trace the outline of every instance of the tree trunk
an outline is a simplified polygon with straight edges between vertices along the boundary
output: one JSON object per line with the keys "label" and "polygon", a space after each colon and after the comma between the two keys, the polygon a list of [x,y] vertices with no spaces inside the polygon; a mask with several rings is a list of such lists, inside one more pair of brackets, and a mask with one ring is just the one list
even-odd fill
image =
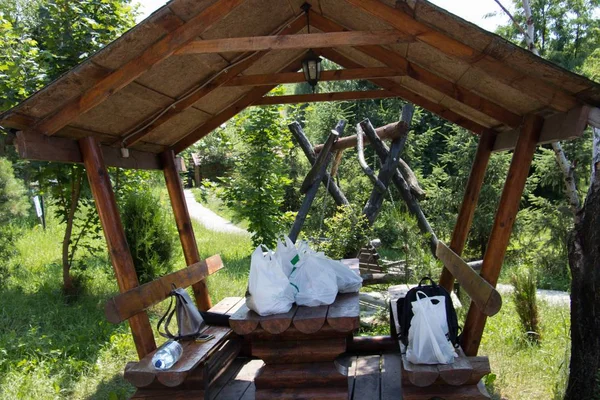
{"label": "tree trunk", "polygon": [[600,333],[600,229],[600,175],[597,171],[600,167],[600,129],[594,129],[594,154],[592,170],[592,180],[584,206],[577,216],[575,226],[569,242],[569,262],[572,276],[571,291],[571,355],[569,380],[565,399],[569,400],[582,399],[593,399],[600,398]]}
{"label": "tree trunk", "polygon": [[62,255],[63,287],[64,293],[69,294],[73,293],[73,284],[70,272],[72,256],[70,258],[70,247],[75,215],[77,209],[81,191],[81,187],[83,176],[81,168],[77,167],[74,167],[71,179],[71,197],[69,213],[67,217],[65,233],[63,238]]}

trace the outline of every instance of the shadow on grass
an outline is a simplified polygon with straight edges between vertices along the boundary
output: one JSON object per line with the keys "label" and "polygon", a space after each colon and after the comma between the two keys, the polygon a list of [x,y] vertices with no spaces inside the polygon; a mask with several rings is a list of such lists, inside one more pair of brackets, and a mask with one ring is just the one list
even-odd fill
{"label": "shadow on grass", "polygon": [[114,376],[109,380],[104,380],[99,383],[94,393],[86,397],[86,400],[122,400],[129,399],[135,392],[135,388],[132,386],[124,379],[122,373]]}
{"label": "shadow on grass", "polygon": [[[26,292],[20,288],[0,288],[0,296],[2,303],[0,310],[0,350],[3,354],[0,366],[0,376],[5,376],[8,371],[27,373],[33,370],[51,382],[57,393],[70,393],[81,376],[93,372],[101,350],[110,343],[113,335],[128,331],[125,325],[114,325],[107,322],[103,314],[104,295],[98,295],[82,292],[75,298],[65,296],[60,288],[44,283],[36,292]],[[0,377],[0,385],[4,384],[4,379]]]}

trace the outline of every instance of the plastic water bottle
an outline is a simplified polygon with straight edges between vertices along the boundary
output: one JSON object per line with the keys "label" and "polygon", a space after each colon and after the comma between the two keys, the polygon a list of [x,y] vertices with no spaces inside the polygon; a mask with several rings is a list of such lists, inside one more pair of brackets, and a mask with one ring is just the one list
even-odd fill
{"label": "plastic water bottle", "polygon": [[175,341],[169,340],[159,347],[152,359],[152,364],[156,369],[161,370],[165,370],[170,368],[179,360],[181,356],[183,351],[182,347],[179,343]]}

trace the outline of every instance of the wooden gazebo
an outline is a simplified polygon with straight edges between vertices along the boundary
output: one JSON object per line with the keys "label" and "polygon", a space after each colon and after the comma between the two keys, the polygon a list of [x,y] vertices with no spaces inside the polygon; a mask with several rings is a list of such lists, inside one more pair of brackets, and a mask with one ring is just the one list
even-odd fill
{"label": "wooden gazebo", "polygon": [[[300,0],[173,0],[123,36],[11,110],[0,116],[0,125],[14,132],[13,140],[21,158],[85,164],[121,293],[139,286],[106,167],[163,169],[187,265],[201,262],[173,157],[249,106],[392,97],[400,97],[480,136],[478,148],[450,246],[459,256],[464,247],[491,151],[515,150],[483,262],[481,276],[494,287],[497,282],[536,145],[580,137],[587,124],[600,125],[600,85],[546,61],[423,0],[310,0],[310,35]],[[278,84],[302,82],[301,61],[309,48],[344,68],[322,73],[322,80],[368,79],[381,89],[370,91],[279,96],[268,96]],[[476,356],[487,317],[480,308],[472,303],[465,324],[462,346],[467,355]],[[129,319],[138,353],[141,359],[156,348],[147,314],[143,311]],[[200,309],[206,310],[212,305],[203,280],[193,286]],[[440,282],[451,289],[454,279],[445,269]]]}

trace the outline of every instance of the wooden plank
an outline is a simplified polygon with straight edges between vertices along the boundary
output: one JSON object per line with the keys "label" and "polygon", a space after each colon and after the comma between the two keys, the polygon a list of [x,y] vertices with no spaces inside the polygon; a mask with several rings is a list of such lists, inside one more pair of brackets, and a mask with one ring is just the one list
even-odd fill
{"label": "wooden plank", "polygon": [[[231,334],[227,336],[229,340],[225,340],[220,346],[215,346],[211,352],[203,367],[203,375],[207,377],[207,386],[211,386],[224,374],[225,374],[231,365],[239,355],[242,349],[243,339],[236,335]],[[210,389],[209,393],[213,391]]]}
{"label": "wooden plank", "polygon": [[366,356],[358,357],[357,362],[353,398],[356,399],[372,399],[375,395],[380,393],[380,355],[372,355],[370,356]]}
{"label": "wooden plank", "polygon": [[236,333],[240,335],[246,335],[252,332],[257,328],[259,324],[260,316],[246,306],[244,303],[235,313],[231,315],[229,322],[231,327],[234,331]]}
{"label": "wooden plank", "polygon": [[275,400],[296,400],[300,399],[323,400],[347,400],[348,396],[345,391],[341,391],[337,388],[308,388],[304,389],[269,389],[257,390],[256,395],[256,400],[264,400],[268,399]]}
{"label": "wooden plank", "polygon": [[438,365],[439,377],[446,383],[453,386],[460,386],[466,384],[469,380],[473,372],[473,368],[468,358],[464,354],[461,349],[458,349],[459,357],[455,357],[453,364],[446,365],[442,364]]}
{"label": "wooden plank", "polygon": [[[525,118],[525,122],[514,152],[507,178],[502,194],[490,236],[481,271],[481,276],[493,286],[496,286],[512,230],[513,224],[519,208],[521,198],[538,140],[544,123],[541,117],[534,115],[530,115]],[[476,356],[487,318],[477,307],[471,304],[467,316],[462,337],[462,347],[468,356]]]}
{"label": "wooden plank", "polygon": [[491,398],[485,389],[485,384],[482,388],[478,385],[472,385],[457,387],[446,385],[434,385],[436,386],[425,387],[425,388],[408,386],[403,388],[403,400],[429,400],[438,398],[442,398],[445,400],[486,400]]}
{"label": "wooden plank", "polygon": [[[401,69],[407,76],[428,86],[446,95],[511,127],[518,127],[522,120],[521,116],[479,95],[416,64],[412,63],[407,59],[398,54],[380,46],[358,46],[357,50],[382,63],[389,67]],[[320,30],[329,32],[342,31],[346,29],[342,26],[316,13],[311,13],[311,22]]]}
{"label": "wooden plank", "polygon": [[[381,140],[392,140],[401,136],[402,132],[400,122],[395,122],[375,129],[378,136]],[[357,143],[357,135],[353,135],[340,138],[332,147],[332,151],[338,151],[356,147]],[[315,152],[316,153],[320,153],[324,145],[320,144],[313,147]],[[369,144],[370,140],[367,135],[363,135],[363,140],[365,144]]]}
{"label": "wooden plank", "polygon": [[[175,162],[175,156],[172,150],[168,150],[160,154],[166,184],[177,228],[185,259],[187,265],[191,265],[200,262],[200,257],[191,220],[185,199],[182,183]],[[192,286],[197,306],[200,311],[206,311],[212,307],[211,301],[205,280],[206,276],[205,277],[192,283]],[[219,259],[222,266],[222,261]]]}
{"label": "wooden plank", "polygon": [[227,15],[246,0],[221,0],[207,8],[181,26],[167,34],[148,48],[140,55],[136,57],[117,70],[100,80],[85,92],[62,107],[56,113],[45,118],[31,130],[31,131],[48,135],[54,134],[74,120],[80,115],[93,108],[140,76],[154,65],[166,58],[207,30],[215,23]]}
{"label": "wooden plank", "polygon": [[[146,127],[126,137],[123,144],[130,146],[136,143],[144,137],[192,106],[204,97],[211,93],[218,88],[222,86],[253,65],[268,53],[265,51],[252,54],[243,54],[237,62],[216,74],[206,82],[203,81],[198,83],[199,89],[192,93],[187,94],[181,98],[167,111]],[[305,17],[301,16],[286,24],[287,26],[282,30],[280,30],[279,35],[285,35],[297,32],[305,26]]]}
{"label": "wooden plank", "polygon": [[302,364],[298,363],[288,364],[276,364],[266,365],[261,374],[255,381],[257,390],[279,388],[331,387],[343,388],[345,392],[347,385],[347,377],[339,373],[333,362],[315,362]]}
{"label": "wooden plank", "polygon": [[293,325],[299,331],[306,334],[311,334],[319,331],[325,323],[328,309],[328,306],[322,305],[324,306],[313,307],[299,306],[293,320]]}
{"label": "wooden plank", "polygon": [[244,37],[198,40],[192,41],[174,53],[178,55],[216,53],[263,51],[318,48],[344,46],[371,45],[375,44],[380,45],[404,43],[413,41],[413,39],[395,30],[383,30],[381,31],[356,31],[320,33],[268,36]]}
{"label": "wooden plank", "polygon": [[185,288],[219,270],[224,267],[219,255],[214,255],[205,260],[198,262],[180,270],[143,285],[135,287],[108,300],[105,306],[105,315],[108,321],[112,323],[118,323],[128,319],[140,313],[150,307],[157,304],[167,298],[172,289],[172,283],[177,287]]}
{"label": "wooden plank", "polygon": [[224,314],[228,314],[230,315],[234,313],[229,311],[239,303],[245,299],[238,297],[226,297],[214,306],[207,311],[217,313]]}
{"label": "wooden plank", "polygon": [[402,356],[402,374],[403,378],[406,377],[411,384],[420,388],[426,387],[431,385],[439,378],[439,371],[436,365],[414,364],[408,361],[404,353]]}
{"label": "wooden plank", "polygon": [[145,387],[156,381],[165,386],[170,387],[175,387],[181,385],[194,370],[199,365],[206,360],[209,355],[231,334],[231,329],[222,327],[209,327],[202,332],[216,337],[208,342],[183,341],[179,343],[183,346],[183,352],[181,358],[168,370],[162,371],[156,370],[152,364],[153,351],[137,363],[129,363],[124,374],[125,379],[137,387]]}
{"label": "wooden plank", "polygon": [[354,354],[379,354],[388,352],[392,353],[399,352],[398,344],[397,340],[389,335],[385,335],[381,336],[353,336],[351,341],[348,342],[346,351]]}
{"label": "wooden plank", "polygon": [[402,363],[400,354],[382,354],[381,379],[381,400],[395,400],[402,398],[401,375],[401,363]]}
{"label": "wooden plank", "polygon": [[292,308],[287,313],[277,314],[266,316],[260,316],[260,326],[267,332],[273,334],[278,334],[282,333],[290,327],[295,314],[297,310],[298,306],[294,304]]}
{"label": "wooden plank", "polygon": [[[249,360],[245,364],[232,380],[227,383],[220,392],[218,398],[220,400],[239,400],[248,392],[251,385],[254,387],[253,381],[260,369],[264,366],[264,362],[261,360]],[[254,393],[252,389],[252,398],[254,400]]]}
{"label": "wooden plank", "polygon": [[[216,400],[217,398],[222,399],[220,395],[225,387],[240,371],[243,367],[246,361],[247,360],[239,358],[234,360],[230,366],[214,383],[211,387],[209,393],[209,400]],[[238,400],[239,396],[235,399]]]}
{"label": "wooden plank", "polygon": [[375,99],[394,98],[398,97],[398,95],[392,92],[384,90],[369,90],[365,91],[336,92],[328,93],[319,93],[292,95],[270,96],[265,96],[253,105],[295,104],[322,102],[341,101]]}
{"label": "wooden plank", "polygon": [[[373,67],[371,68],[343,69],[322,71],[319,80],[321,82],[331,81],[360,80],[374,78],[396,77],[405,75],[405,73],[399,69],[387,67]],[[236,77],[228,81],[224,86],[247,86],[276,85],[307,82],[304,74],[300,72],[290,72],[290,73],[245,75]]]}
{"label": "wooden plank", "polygon": [[[487,131],[481,135],[462,202],[453,232],[450,247],[457,255],[461,255],[467,240],[468,233],[469,233],[483,183],[487,167],[496,136],[492,131]],[[441,276],[439,284],[450,292],[453,290],[454,282],[454,278],[448,269],[444,266]]]}
{"label": "wooden plank", "polygon": [[324,146],[324,150],[317,157],[314,163],[311,167],[304,180],[301,186],[300,191],[301,193],[306,194],[309,188],[313,186],[316,182],[321,180],[328,163],[330,159],[329,155],[331,151],[331,148],[338,139],[341,134],[336,131],[332,129]]}
{"label": "wooden plank", "polygon": [[359,328],[359,316],[360,312],[359,305],[359,297],[358,293],[349,293],[347,294],[339,294],[333,304],[329,306],[327,321],[329,325],[338,331],[345,332],[351,332]]}
{"label": "wooden plank", "polygon": [[345,337],[339,337],[330,339],[308,340],[306,336],[299,340],[272,341],[252,340],[252,356],[260,358],[268,364],[288,364],[322,362],[329,362],[333,363],[336,358],[346,350],[346,341]]}
{"label": "wooden plank", "polygon": [[[576,107],[565,113],[557,113],[546,118],[537,144],[542,144],[575,139],[581,137],[587,125],[591,108],[590,106],[585,105]],[[498,134],[493,148],[493,152],[509,150],[515,148],[520,133],[520,129],[515,129],[508,132]]]}
{"label": "wooden plank", "polygon": [[[480,134],[489,129],[488,127],[484,126],[456,113],[449,109],[439,104],[429,100],[391,80],[380,78],[375,79],[368,79],[374,84],[382,88],[395,93],[400,97],[407,101],[426,109],[431,112],[436,114],[442,118],[477,134]],[[323,56],[345,68],[359,68],[365,66],[350,59],[331,49],[321,49],[320,51]]]}
{"label": "wooden plank", "polygon": [[464,260],[450,249],[443,242],[439,241],[437,248],[436,255],[450,272],[455,277],[471,299],[472,303],[476,305],[482,313],[488,316],[492,316],[496,314],[500,311],[502,304],[502,298],[496,289],[467,264]]}
{"label": "wooden plank", "polygon": [[[266,94],[276,86],[262,86],[253,89],[247,93],[228,107],[186,135],[172,146],[175,153],[179,153],[199,140],[240,112],[262,98]],[[301,67],[301,60],[297,59],[284,68],[279,72],[287,72],[298,71]]]}
{"label": "wooden plank", "polygon": [[[115,197],[107,170],[105,165],[100,147],[94,137],[87,137],[79,140],[79,143],[91,191],[94,198],[107,245],[119,288],[122,293],[135,288],[139,285],[138,279],[126,239]],[[146,313],[141,313],[129,319],[130,325],[139,358],[143,358],[149,353],[156,349],[152,328]]]}
{"label": "wooden plank", "polygon": [[358,361],[358,357],[352,355],[348,361],[347,373],[348,375],[348,391],[349,397],[348,395],[349,400],[354,398],[354,391],[356,375],[357,365]]}
{"label": "wooden plank", "polygon": [[[66,138],[50,137],[27,131],[19,131],[16,136],[15,142],[16,148],[20,158],[25,159],[41,161],[50,161],[70,163],[83,163],[83,157],[77,141]],[[157,154],[133,150],[129,150],[129,158],[122,158],[120,148],[106,146],[101,146],[102,155],[106,166],[134,169],[155,170],[162,168]]]}

